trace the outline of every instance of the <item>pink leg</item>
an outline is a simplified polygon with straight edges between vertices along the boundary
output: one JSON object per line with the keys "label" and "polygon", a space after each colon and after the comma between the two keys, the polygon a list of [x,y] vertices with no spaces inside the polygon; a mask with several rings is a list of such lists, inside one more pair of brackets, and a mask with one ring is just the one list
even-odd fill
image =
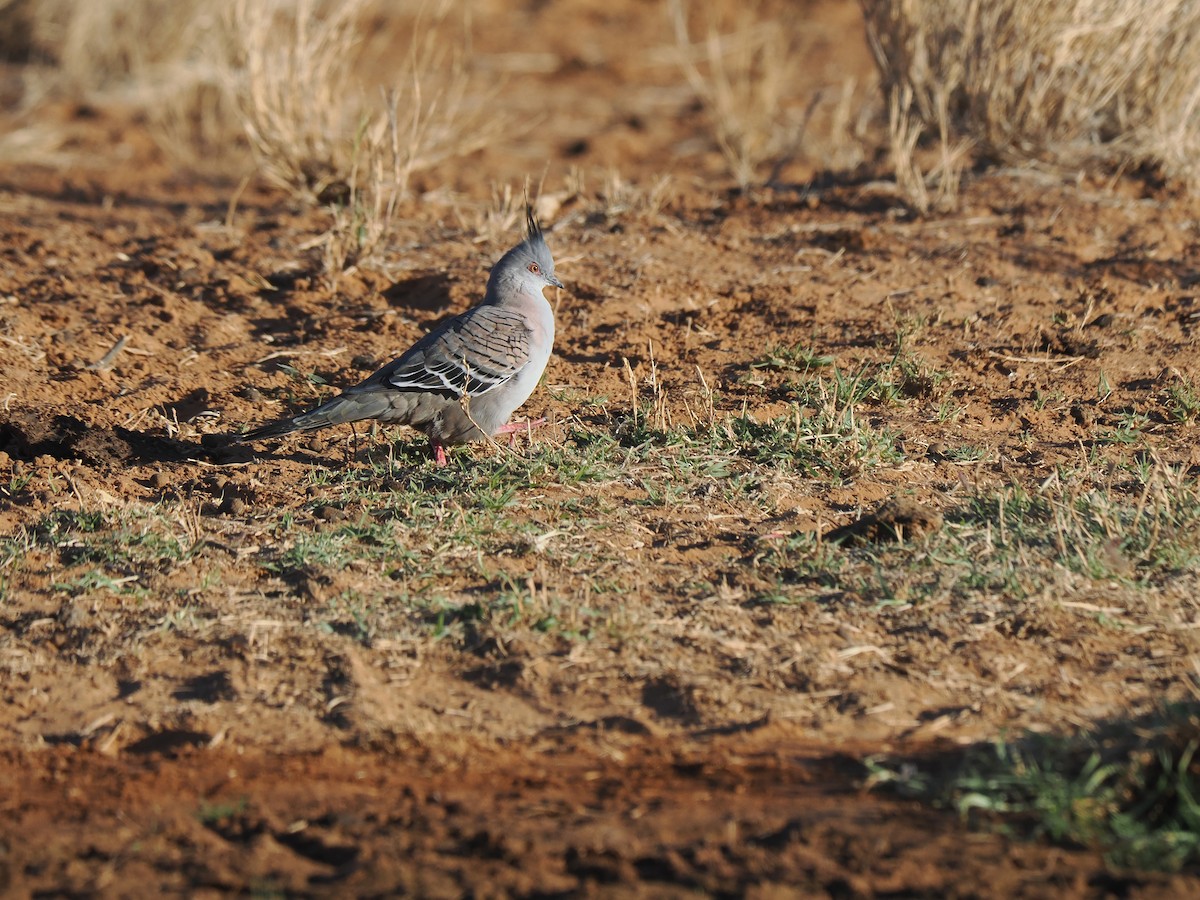
{"label": "pink leg", "polygon": [[443,445],[437,441],[431,440],[430,445],[435,465],[442,468],[448,464],[447,454]]}
{"label": "pink leg", "polygon": [[545,424],[547,420],[543,418],[524,422],[508,423],[500,427],[494,435],[509,434],[508,446],[511,448],[515,446],[516,434],[528,431]]}
{"label": "pink leg", "polygon": [[501,426],[495,433],[496,435],[503,434],[510,434],[519,433],[546,424],[546,418],[538,418],[540,419],[524,422],[507,423]]}

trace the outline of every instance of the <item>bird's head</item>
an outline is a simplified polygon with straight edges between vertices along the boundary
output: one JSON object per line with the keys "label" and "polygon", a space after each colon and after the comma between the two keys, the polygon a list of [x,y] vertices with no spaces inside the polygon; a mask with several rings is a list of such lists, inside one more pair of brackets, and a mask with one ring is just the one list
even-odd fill
{"label": "bird's head", "polygon": [[555,275],[553,259],[539,224],[531,209],[527,205],[527,235],[525,239],[506,253],[494,267],[489,278],[488,293],[493,296],[496,290],[501,288],[541,296],[545,287],[550,286],[562,288],[563,284]]}

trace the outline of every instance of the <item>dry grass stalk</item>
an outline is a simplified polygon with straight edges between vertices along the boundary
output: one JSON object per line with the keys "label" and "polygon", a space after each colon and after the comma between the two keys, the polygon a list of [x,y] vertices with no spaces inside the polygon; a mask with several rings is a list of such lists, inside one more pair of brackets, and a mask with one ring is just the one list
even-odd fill
{"label": "dry grass stalk", "polygon": [[891,159],[894,176],[899,190],[912,206],[922,213],[930,209],[930,201],[924,176],[916,160],[916,149],[924,128],[919,118],[912,113],[912,90],[906,87],[893,90],[889,97],[889,134]]}
{"label": "dry grass stalk", "polygon": [[911,117],[925,135],[956,134],[977,142],[986,154],[1013,161],[1040,159],[1073,166],[1096,160],[1161,166],[1165,174],[1195,183],[1200,173],[1200,6],[1188,0],[1074,0],[1048,4],[1035,0],[915,0],[899,3],[882,0],[860,0],[873,53],[880,69],[884,91],[892,103],[893,129],[908,136],[909,127],[895,119]]}
{"label": "dry grass stalk", "polygon": [[28,100],[55,94],[76,97],[89,102],[114,100],[142,111],[163,148],[193,164],[228,159],[230,149],[240,147],[241,128],[226,88],[229,63],[222,20],[230,0],[197,0],[191,3],[155,0],[39,0],[16,3],[6,14],[25,16],[29,58],[46,65],[29,67],[24,74]]}
{"label": "dry grass stalk", "polygon": [[889,98],[889,132],[891,163],[899,192],[914,209],[923,214],[933,210],[946,211],[956,207],[961,184],[962,172],[973,144],[970,139],[956,139],[950,122],[945,92],[939,93],[936,99],[934,127],[936,131],[938,155],[935,163],[926,170],[918,148],[921,138],[929,129],[928,123],[915,111],[912,89],[906,85],[893,90]]}
{"label": "dry grass stalk", "polygon": [[[594,197],[600,213],[607,219],[616,219],[630,214],[655,218],[673,201],[674,186],[670,175],[659,175],[644,186],[624,179],[614,168],[604,173],[601,187]],[[580,188],[579,194],[584,194],[582,173],[578,173],[577,178]]]}
{"label": "dry grass stalk", "polygon": [[[231,24],[240,42],[242,109],[247,133],[264,172],[278,184],[302,196],[333,202],[334,221],[325,245],[326,269],[335,272],[371,257],[377,250],[414,173],[431,168],[449,158],[473,152],[498,136],[504,123],[487,107],[492,95],[479,89],[470,67],[468,22],[455,16],[457,5],[451,1],[429,6],[415,16],[407,52],[400,55],[398,80],[372,103],[353,88],[359,28],[374,0],[319,4],[311,0],[236,0]],[[288,41],[272,36],[285,24]]]}
{"label": "dry grass stalk", "polygon": [[[493,243],[506,238],[518,230],[524,211],[525,197],[509,183],[500,184],[492,183],[489,202],[485,205],[472,210],[473,215],[466,217],[460,212],[458,216],[464,227],[472,232],[476,243]],[[545,220],[553,217],[542,215],[539,209],[539,218]]]}
{"label": "dry grass stalk", "polygon": [[[767,165],[776,173],[798,154],[805,128],[822,96],[818,93],[799,109],[793,95],[808,39],[802,30],[789,24],[797,19],[795,11],[760,0],[729,8],[725,4],[709,5],[696,15],[685,0],[671,0],[670,11],[674,25],[681,68],[711,119],[715,138],[731,174],[743,189],[759,181]],[[702,37],[694,42],[692,34],[698,27]]]}
{"label": "dry grass stalk", "polygon": [[[139,81],[152,72],[159,76],[185,62],[198,63],[196,29],[203,29],[224,4],[224,0],[200,0],[194,3],[178,3],[171,0],[39,0],[24,6],[30,16],[30,38],[36,53],[50,58],[56,66],[61,87],[73,93],[83,95]],[[151,83],[142,86],[148,90],[159,86]]]}
{"label": "dry grass stalk", "polygon": [[357,38],[357,22],[368,0],[349,0],[339,3],[322,3],[317,0],[235,0],[229,13],[230,39],[235,51],[232,91],[238,96],[243,125],[262,172],[278,185],[294,191],[309,191],[318,195],[335,180],[344,179],[349,160],[345,158],[346,145],[352,141],[364,103],[351,90]]}

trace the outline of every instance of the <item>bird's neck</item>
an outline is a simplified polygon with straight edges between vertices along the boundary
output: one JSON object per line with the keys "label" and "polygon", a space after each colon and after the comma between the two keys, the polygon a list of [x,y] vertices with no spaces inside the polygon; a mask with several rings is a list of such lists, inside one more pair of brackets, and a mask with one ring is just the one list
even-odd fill
{"label": "bird's neck", "polygon": [[532,301],[545,303],[548,307],[549,303],[545,296],[544,291],[515,281],[501,278],[489,282],[482,304],[503,306],[526,304]]}

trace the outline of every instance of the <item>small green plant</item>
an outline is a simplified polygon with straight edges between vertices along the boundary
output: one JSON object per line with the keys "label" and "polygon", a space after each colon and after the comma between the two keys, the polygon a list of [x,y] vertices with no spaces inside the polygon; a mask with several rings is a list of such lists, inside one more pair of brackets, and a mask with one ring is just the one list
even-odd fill
{"label": "small green plant", "polygon": [[323,386],[329,383],[328,379],[316,372],[302,372],[298,369],[288,364],[280,363],[278,366],[279,370],[287,374],[295,381],[304,384],[316,386]]}
{"label": "small green plant", "polygon": [[182,634],[191,634],[197,631],[204,620],[204,611],[193,605],[186,604],[177,608],[168,610],[157,623],[158,629],[164,633],[175,632]]}
{"label": "small green plant", "polygon": [[988,448],[971,445],[961,445],[945,449],[942,454],[948,461],[960,463],[972,463],[984,460],[988,457]]}
{"label": "small green plant", "polygon": [[18,474],[13,473],[10,477],[7,485],[0,485],[0,490],[9,497],[13,497],[23,492],[30,483],[32,479],[32,474],[28,473]]}
{"label": "small green plant", "polygon": [[242,814],[249,808],[249,801],[247,797],[242,797],[235,800],[210,803],[201,803],[197,809],[195,815],[198,821],[205,825],[215,824]]}
{"label": "small green plant", "polygon": [[1117,445],[1134,445],[1142,442],[1145,436],[1144,432],[1150,423],[1149,417],[1143,414],[1131,412],[1124,412],[1117,416],[1117,427],[1103,430],[1099,432],[1098,439],[1105,443]]}
{"label": "small green plant", "polygon": [[374,611],[366,600],[357,591],[347,591],[330,601],[325,616],[318,621],[318,628],[328,634],[340,634],[351,638],[365,646],[369,646],[378,633],[378,625]]}
{"label": "small green plant", "polygon": [[919,762],[870,760],[868,783],[954,809],[974,824],[998,823],[1061,843],[1077,843],[1102,849],[1114,865],[1136,869],[1176,870],[1200,861],[1200,721],[1194,708],[1169,708],[1149,722],[1109,726],[1070,736],[1031,735],[1015,742],[1000,741],[974,748],[950,767],[943,763],[931,771]]}
{"label": "small green plant", "polygon": [[939,401],[937,409],[933,419],[940,424],[945,424],[957,421],[965,410],[965,406],[955,402],[947,397]]}
{"label": "small green plant", "polygon": [[123,576],[115,576],[98,569],[94,569],[83,572],[70,581],[56,582],[53,585],[54,590],[75,596],[90,591],[110,591],[115,593],[139,596],[146,596],[146,591],[138,585],[139,577],[135,575]]}
{"label": "small green plant", "polygon": [[820,353],[803,343],[789,346],[779,345],[768,351],[766,355],[751,364],[751,368],[778,371],[798,372],[806,374],[816,369],[829,367],[835,362],[834,357]]}
{"label": "small green plant", "polygon": [[1200,414],[1200,393],[1193,382],[1187,379],[1183,379],[1167,388],[1168,412],[1171,419],[1179,424],[1185,424],[1195,421]]}

